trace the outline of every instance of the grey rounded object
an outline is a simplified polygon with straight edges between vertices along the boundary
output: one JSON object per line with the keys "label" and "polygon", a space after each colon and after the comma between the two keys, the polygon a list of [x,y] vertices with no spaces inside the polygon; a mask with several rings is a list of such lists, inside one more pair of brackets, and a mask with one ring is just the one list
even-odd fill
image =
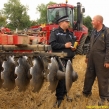
{"label": "grey rounded object", "polygon": [[73,80],[72,82],[72,74],[73,70],[71,61],[69,59],[67,62],[65,76],[66,88],[67,92],[69,92],[70,88],[71,88]]}
{"label": "grey rounded object", "polygon": [[1,78],[1,72],[3,71],[2,64],[3,62],[1,58],[0,59],[0,89],[2,87],[3,81]]}
{"label": "grey rounded object", "polygon": [[67,62],[65,75],[66,87],[67,92],[69,92],[70,89],[72,85],[72,83],[76,81],[78,77],[77,73],[73,70],[72,64],[70,60],[67,61]]}
{"label": "grey rounded object", "polygon": [[52,91],[50,92],[53,93],[56,89],[58,82],[59,81],[57,77],[57,72],[59,69],[58,64],[55,58],[52,57],[51,60],[51,62],[48,67],[49,71],[49,75],[48,73],[47,78],[50,84],[48,89]]}
{"label": "grey rounded object", "polygon": [[33,67],[30,68],[30,75],[32,75],[32,77],[30,81],[30,83],[33,88],[33,92],[39,92],[44,82],[44,71],[43,73],[44,69],[44,65],[42,59],[39,57],[37,57],[33,59]]}
{"label": "grey rounded object", "polygon": [[18,85],[19,91],[25,91],[27,89],[30,79],[28,76],[29,69],[30,67],[28,63],[27,58],[23,56],[24,57],[20,57],[18,60],[18,64],[19,64],[15,69],[15,74],[17,75],[17,79],[16,77],[15,81],[17,87]]}
{"label": "grey rounded object", "polygon": [[3,81],[3,87],[7,89],[8,90],[12,90],[15,86],[15,73],[14,75],[15,67],[15,63],[13,57],[9,56],[6,61],[3,62],[2,66],[4,70],[1,72],[1,78]]}

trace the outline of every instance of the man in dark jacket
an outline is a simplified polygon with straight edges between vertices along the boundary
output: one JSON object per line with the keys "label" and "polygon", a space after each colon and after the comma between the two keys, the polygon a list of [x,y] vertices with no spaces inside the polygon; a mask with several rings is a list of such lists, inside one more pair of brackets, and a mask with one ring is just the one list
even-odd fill
{"label": "man in dark jacket", "polygon": [[[69,59],[70,59],[72,63],[72,58],[74,57],[75,53],[75,49],[71,47],[73,46],[75,41],[75,36],[74,38],[73,33],[71,33],[68,29],[70,24],[68,16],[64,16],[62,17],[57,21],[59,25],[59,28],[55,29],[51,31],[50,40],[51,41],[49,41],[52,48],[52,51],[55,52],[62,52],[62,51],[67,53],[68,54],[67,57],[66,57],[62,59],[61,60],[64,66],[66,67],[66,64]],[[60,80],[58,83],[58,85],[56,89],[56,96],[57,98],[56,105],[59,107],[67,92],[66,91],[65,82],[65,78],[64,80]],[[59,65],[59,69],[62,71],[63,71],[62,66]]]}
{"label": "man in dark jacket", "polygon": [[99,15],[97,15],[93,18],[92,23],[94,29],[91,34],[90,47],[89,52],[86,57],[87,67],[84,83],[83,91],[83,95],[87,96],[91,95],[92,86],[96,77],[97,77],[98,81],[99,93],[100,98],[101,98],[99,102],[98,101],[98,105],[103,105],[104,101],[104,100],[108,100],[109,102],[109,28],[105,27],[105,25],[103,23],[103,17]]}

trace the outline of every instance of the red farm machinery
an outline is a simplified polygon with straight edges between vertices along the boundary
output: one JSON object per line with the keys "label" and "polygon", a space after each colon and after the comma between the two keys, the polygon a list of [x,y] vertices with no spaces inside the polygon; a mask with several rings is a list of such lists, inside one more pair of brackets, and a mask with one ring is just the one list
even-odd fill
{"label": "red farm machinery", "polygon": [[[23,33],[17,34],[19,33],[16,33],[12,34],[10,30],[6,29],[3,31],[2,29],[0,32],[0,87],[2,87],[8,90],[11,90],[17,86],[18,87],[20,91],[25,91],[28,87],[28,85],[31,85],[34,92],[39,92],[41,88],[43,85],[45,79],[50,83],[49,88],[52,92],[54,92],[56,88],[57,84],[59,80],[65,78],[66,82],[66,87],[67,91],[69,91],[73,82],[77,80],[78,76],[76,72],[74,71],[73,70],[70,60],[68,60],[67,65],[65,69],[65,72],[61,72],[59,69],[57,61],[58,58],[58,62],[61,62],[60,58],[67,56],[67,53],[62,52],[60,53],[56,53],[51,51],[51,48],[49,44],[49,38],[51,30],[58,27],[56,23],[56,16],[57,12],[58,12],[60,16],[68,15],[70,20],[71,25],[69,29],[72,33],[73,32],[76,37],[78,44],[76,52],[79,54],[82,54],[87,51],[88,44],[86,42],[87,37],[88,33],[88,29],[82,24],[82,16],[85,10],[86,9],[82,8],[81,4],[78,2],[76,7],[68,4],[67,3],[63,4],[54,4],[50,6],[47,7],[47,20],[48,24],[40,25],[33,26]],[[77,10],[77,20],[75,23],[74,18],[74,8],[78,9]]]}

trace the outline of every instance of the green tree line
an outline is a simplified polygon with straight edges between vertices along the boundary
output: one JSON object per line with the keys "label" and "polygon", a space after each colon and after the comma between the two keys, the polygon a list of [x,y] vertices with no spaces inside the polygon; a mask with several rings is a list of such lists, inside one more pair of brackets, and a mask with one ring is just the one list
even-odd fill
{"label": "green tree line", "polygon": [[[18,29],[22,29],[29,28],[31,26],[43,23],[45,23],[46,25],[47,21],[47,6],[51,4],[55,4],[55,2],[50,2],[47,4],[41,4],[36,7],[36,11],[40,13],[40,17],[35,20],[34,21],[30,20],[30,16],[27,13],[29,9],[28,6],[25,6],[21,4],[20,0],[8,0],[8,2],[4,4],[4,8],[1,10],[0,11],[0,27],[4,26],[10,28],[10,29],[15,30],[16,28]],[[93,30],[92,29],[91,21],[91,17],[89,16],[83,16],[83,23],[87,28],[88,26],[89,31]],[[75,14],[76,16],[76,13]]]}

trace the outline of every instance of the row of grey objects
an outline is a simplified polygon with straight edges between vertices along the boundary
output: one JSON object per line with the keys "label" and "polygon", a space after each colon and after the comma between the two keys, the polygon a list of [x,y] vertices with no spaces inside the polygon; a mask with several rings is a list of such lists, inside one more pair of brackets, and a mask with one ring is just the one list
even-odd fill
{"label": "row of grey objects", "polygon": [[5,60],[3,62],[1,58],[0,63],[0,77],[0,87],[2,87],[9,91],[13,89],[17,86],[20,92],[21,91],[25,91],[28,87],[30,84],[33,89],[31,90],[34,92],[39,92],[43,85],[44,79],[48,80],[45,82],[49,82],[49,85],[48,90],[52,90],[50,91],[53,92],[55,91],[59,80],[64,79],[65,79],[66,86],[67,92],[69,91],[71,87],[73,82],[77,80],[78,76],[76,72],[74,72],[71,61],[69,59],[67,62],[66,69],[65,67],[65,72],[60,71],[59,68],[58,63],[55,57],[51,57],[50,59],[45,58],[47,57],[43,57],[37,56],[39,57],[33,57],[31,61],[32,61],[32,65],[29,64],[28,57],[26,56],[19,57],[17,60],[17,65],[16,62],[14,59],[14,56],[10,56]]}

